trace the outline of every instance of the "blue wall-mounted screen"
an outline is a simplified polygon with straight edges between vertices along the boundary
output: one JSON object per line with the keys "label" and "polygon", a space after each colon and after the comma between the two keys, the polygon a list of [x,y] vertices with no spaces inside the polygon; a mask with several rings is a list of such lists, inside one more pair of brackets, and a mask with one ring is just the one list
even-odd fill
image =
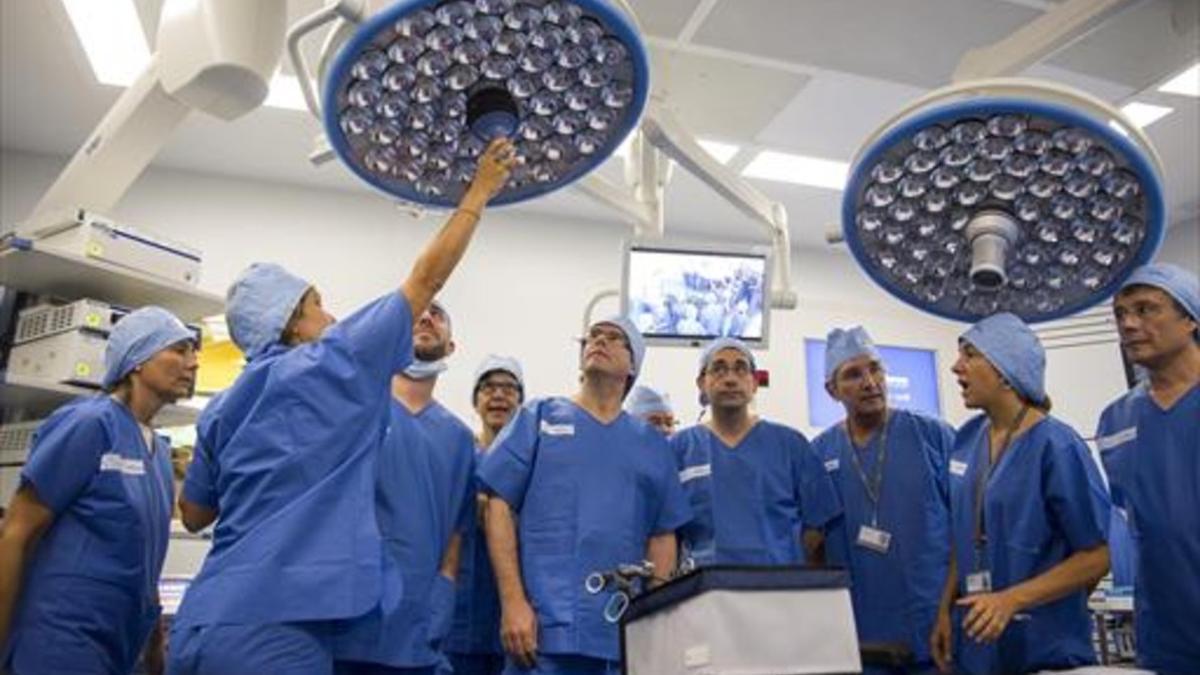
{"label": "blue wall-mounted screen", "polygon": [[[913,410],[937,417],[941,415],[936,355],[933,350],[890,346],[877,346],[884,362],[887,373],[889,406]],[[805,338],[806,382],[808,397],[809,427],[823,429],[845,418],[844,407],[826,392],[824,385],[824,364],[826,344],[824,340]]]}

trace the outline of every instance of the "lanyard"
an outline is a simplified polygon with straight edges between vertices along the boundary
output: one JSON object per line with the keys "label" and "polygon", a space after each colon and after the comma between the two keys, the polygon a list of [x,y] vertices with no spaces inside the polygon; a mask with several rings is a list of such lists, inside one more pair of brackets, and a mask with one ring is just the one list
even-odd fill
{"label": "lanyard", "polygon": [[975,506],[975,527],[974,536],[976,555],[976,570],[981,569],[982,561],[982,554],[987,541],[986,529],[983,510],[985,489],[992,475],[1002,459],[1010,444],[1013,436],[1023,421],[1029,409],[1029,405],[1025,404],[1007,430],[997,451],[995,463],[990,460],[990,446],[983,447],[985,461],[983,470],[979,471],[976,479]]}
{"label": "lanyard", "polygon": [[[846,421],[846,429],[851,445],[851,458],[868,498],[872,505],[871,527],[878,527],[878,516],[887,450],[887,434],[890,415],[885,414],[882,426],[878,435],[880,449],[877,458],[873,480],[869,479],[859,457],[859,449],[855,446],[849,420]],[[864,451],[872,445],[869,441]]]}

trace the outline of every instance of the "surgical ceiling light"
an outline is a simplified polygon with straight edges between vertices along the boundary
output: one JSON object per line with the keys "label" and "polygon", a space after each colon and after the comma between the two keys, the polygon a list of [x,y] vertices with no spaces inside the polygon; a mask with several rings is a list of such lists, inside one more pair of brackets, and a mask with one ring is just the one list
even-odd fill
{"label": "surgical ceiling light", "polygon": [[326,135],[334,151],[353,172],[378,189],[412,203],[443,207],[454,206],[473,176],[477,157],[494,137],[511,137],[517,146],[518,164],[505,188],[492,201],[496,204],[521,202],[574,182],[604,161],[638,123],[648,96],[648,59],[636,30],[622,11],[602,0],[404,0],[379,11],[358,27],[341,48],[326,74],[321,107]]}
{"label": "surgical ceiling light", "polygon": [[[843,235],[857,261],[878,284],[905,303],[946,318],[970,322],[999,311],[1010,311],[1033,323],[1079,312],[1111,295],[1136,266],[1149,261],[1162,240],[1165,215],[1160,163],[1146,135],[1109,104],[1081,92],[1032,80],[994,79],[951,85],[920,99],[877,129],[856,155],[843,198]],[[1125,127],[1122,133],[1109,127],[1109,120]]]}

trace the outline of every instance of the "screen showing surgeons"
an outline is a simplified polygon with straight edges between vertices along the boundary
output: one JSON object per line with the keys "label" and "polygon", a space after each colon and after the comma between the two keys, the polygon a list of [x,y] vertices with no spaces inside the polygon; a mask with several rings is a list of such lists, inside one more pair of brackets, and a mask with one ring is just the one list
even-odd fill
{"label": "screen showing surgeons", "polygon": [[1138,673],[1200,675],[1200,150],[1200,3],[1175,0],[769,2],[620,0],[62,0],[0,4],[0,675],[685,675]]}

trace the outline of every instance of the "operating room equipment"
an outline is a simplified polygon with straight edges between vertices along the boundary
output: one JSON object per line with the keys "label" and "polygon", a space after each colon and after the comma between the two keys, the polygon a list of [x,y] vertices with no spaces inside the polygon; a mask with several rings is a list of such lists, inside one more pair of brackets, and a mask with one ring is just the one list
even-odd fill
{"label": "operating room equipment", "polygon": [[601,594],[606,588],[613,588],[614,592],[604,607],[604,618],[611,623],[619,623],[629,606],[630,602],[645,582],[656,579],[654,564],[646,559],[640,563],[622,564],[612,570],[591,572],[585,580],[585,589],[592,595]]}
{"label": "operating room equipment", "polygon": [[84,329],[102,334],[108,334],[117,320],[125,314],[125,310],[97,300],[84,298],[67,304],[41,304],[21,310],[18,314],[13,343],[18,344],[73,330]]}

